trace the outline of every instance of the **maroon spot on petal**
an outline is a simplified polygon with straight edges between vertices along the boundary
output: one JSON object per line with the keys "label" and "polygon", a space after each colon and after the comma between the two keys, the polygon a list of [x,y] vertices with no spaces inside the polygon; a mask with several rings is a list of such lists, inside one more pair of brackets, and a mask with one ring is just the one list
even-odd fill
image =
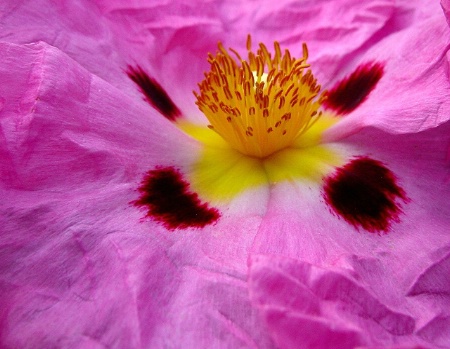
{"label": "maroon spot on petal", "polygon": [[337,113],[343,115],[352,111],[364,101],[375,87],[385,71],[381,63],[374,62],[370,62],[361,65],[350,75],[337,83],[332,89],[328,91],[327,98],[324,102],[324,107],[327,109],[332,109]]}
{"label": "maroon spot on petal", "polygon": [[132,203],[136,206],[145,208],[147,212],[146,216],[151,218],[161,223],[169,230],[191,228],[202,228],[217,221],[220,217],[219,211],[214,208],[210,208],[208,204],[200,201],[197,194],[189,191],[189,183],[184,180],[180,172],[172,167],[165,167],[149,171],[145,176],[138,190],[141,194],[140,198]]}
{"label": "maroon spot on petal", "polygon": [[160,84],[155,79],[151,77],[139,66],[134,67],[128,66],[126,73],[131,80],[136,83],[147,101],[164,116],[171,121],[175,121],[181,114],[181,112]]}
{"label": "maroon spot on petal", "polygon": [[325,179],[324,192],[324,197],[326,202],[334,212],[356,228],[360,227],[372,233],[388,232],[392,222],[399,222],[399,217],[402,212],[402,208],[399,201],[407,202],[408,200],[403,189],[397,185],[395,175],[380,162],[366,157],[358,157],[342,167],[337,169],[335,173]]}

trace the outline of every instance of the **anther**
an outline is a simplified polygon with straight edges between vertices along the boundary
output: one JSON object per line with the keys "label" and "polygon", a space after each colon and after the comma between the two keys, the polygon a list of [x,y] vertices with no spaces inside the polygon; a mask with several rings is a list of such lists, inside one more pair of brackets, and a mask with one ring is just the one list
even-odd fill
{"label": "anther", "polygon": [[[274,52],[272,56],[264,44],[259,44],[256,52],[251,52],[251,37],[248,35],[247,42],[248,57],[244,62],[238,52],[232,49],[228,51],[219,42],[217,55],[209,55],[208,60],[211,65],[211,70],[205,74],[205,79],[199,84],[200,92],[195,94],[198,106],[208,119],[213,129],[234,148],[244,154],[256,157],[265,157],[279,150],[290,146],[298,136],[306,132],[320,115],[318,109],[325,98],[320,92],[320,88],[307,64],[308,53],[306,45],[302,46],[303,56],[299,59],[293,58],[288,50],[282,51],[278,42],[274,43]],[[284,123],[282,131],[273,132]]]}

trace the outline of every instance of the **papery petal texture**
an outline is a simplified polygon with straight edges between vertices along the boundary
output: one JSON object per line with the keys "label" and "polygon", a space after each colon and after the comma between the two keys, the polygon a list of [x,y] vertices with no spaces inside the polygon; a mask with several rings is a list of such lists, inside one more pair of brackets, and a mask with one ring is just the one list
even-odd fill
{"label": "papery petal texture", "polygon": [[441,5],[447,18],[447,21],[450,21],[450,2],[447,0],[442,0],[441,3]]}
{"label": "papery petal texture", "polygon": [[[378,44],[370,48],[361,58],[361,62],[379,62],[383,64],[384,73],[376,87],[365,101],[353,113],[346,115],[343,121],[337,124],[334,130],[330,131],[330,138],[342,137],[342,132],[346,135],[365,126],[374,126],[393,133],[418,132],[428,128],[434,127],[448,120],[449,98],[448,60],[447,53],[450,46],[448,26],[441,20],[430,19],[411,28],[391,35]],[[424,97],[428,95],[427,91],[436,96],[431,101]]]}
{"label": "papery petal texture", "polygon": [[[448,292],[446,267],[450,240],[448,229],[450,213],[447,198],[449,194],[449,173],[448,150],[450,146],[449,122],[439,127],[412,135],[382,135],[378,129],[366,129],[347,139],[349,143],[358,142],[358,149],[365,149],[366,154],[383,162],[396,173],[410,200],[404,207],[400,222],[394,222],[386,234],[374,234],[361,230],[348,234],[341,225],[342,219],[330,219],[339,216],[331,207],[328,211],[326,201],[321,199],[323,192],[320,187],[309,185],[308,190],[300,190],[304,183],[280,185],[272,194],[268,213],[263,221],[253,247],[255,252],[273,256],[288,256],[321,268],[324,273],[339,267],[358,281],[359,286],[376,298],[378,305],[373,309],[381,309],[386,306],[393,311],[408,315],[412,324],[408,333],[402,334],[390,331],[370,337],[362,337],[367,345],[386,347],[392,346],[400,340],[398,336],[410,335],[404,343],[411,341],[417,345],[428,342],[425,347],[446,341],[436,330],[428,330],[435,335],[424,336],[422,332],[436,321],[435,329],[443,325],[434,318],[442,319],[447,316],[448,301],[445,296]],[[333,296],[345,296],[349,292],[337,289]],[[377,333],[364,325],[362,334]],[[361,328],[357,321],[351,321],[349,325]],[[277,328],[275,336],[285,337],[284,332],[277,333]],[[301,342],[300,338],[290,338],[297,344]],[[361,304],[367,304],[367,300],[360,300]],[[329,215],[329,219],[323,219],[324,214]],[[284,267],[278,272],[284,274]],[[337,285],[346,284],[340,281]],[[399,320],[392,323],[400,324]]]}
{"label": "papery petal texture", "polygon": [[261,309],[269,328],[273,331],[276,344],[283,348],[329,348],[337,345],[341,348],[370,347],[394,347],[395,338],[390,345],[385,342],[399,335],[403,344],[413,346],[428,345],[422,338],[412,338],[416,325],[414,318],[408,313],[408,308],[397,310],[380,302],[371,292],[367,291],[363,281],[359,281],[361,274],[331,267],[322,268],[306,263],[286,258],[256,255],[250,260],[250,294],[257,307]]}
{"label": "papery petal texture", "polygon": [[[447,2],[374,0],[304,1],[136,1],[114,0],[79,1],[21,0],[0,3],[0,226],[0,348],[336,348],[450,348],[449,268],[450,234],[449,179],[450,118],[448,60],[449,37]],[[208,70],[208,52],[216,52],[218,40],[243,54],[248,33],[256,44],[278,42],[298,58],[302,53],[302,41],[308,42],[311,67],[324,88],[331,90],[363,65],[380,66],[381,75],[362,99],[344,113],[327,115],[337,121],[324,135],[318,151],[309,153],[318,169],[302,169],[302,163],[286,167],[278,178],[276,170],[264,168],[258,158],[239,168],[239,161],[220,162],[220,147],[211,147],[183,132],[180,120],[204,127],[208,122],[198,109],[192,92]],[[395,208],[383,211],[386,221],[366,224],[350,209],[350,220],[328,196],[327,183],[357,159],[365,159],[385,170],[398,193],[387,201]],[[142,199],[143,185],[151,173],[170,169],[179,175],[191,196],[218,214],[217,218],[200,227],[188,224],[171,226],[164,217],[158,220]],[[228,188],[223,178],[243,184],[225,199],[203,197],[197,182],[209,181],[209,188]],[[133,71],[152,86],[146,94]],[[196,166],[212,167],[196,177],[193,173]],[[279,157],[282,166],[300,157]],[[178,117],[168,118],[167,105]],[[263,168],[253,177],[244,173]],[[361,175],[352,182],[365,183]],[[203,154],[217,155],[203,161]],[[322,154],[337,156],[323,160]]]}
{"label": "papery petal texture", "polygon": [[119,84],[126,80],[120,72],[125,61],[123,51],[118,50],[113,38],[111,30],[106,20],[100,16],[100,13],[94,3],[82,1],[66,2],[56,2],[44,0],[35,1],[22,0],[14,2],[6,1],[0,5],[0,13],[2,25],[2,31],[0,35],[0,40],[12,43],[22,44],[43,41],[50,45],[57,47],[92,72],[101,77]]}
{"label": "papery petal texture", "polygon": [[[9,67],[2,77],[15,81],[18,88],[7,91],[2,117],[2,150],[9,160],[2,168],[5,174],[2,178],[2,248],[2,295],[3,323],[2,343],[3,347],[42,348],[58,345],[81,348],[91,345],[133,348],[175,346],[182,342],[208,347],[234,343],[233,347],[270,346],[271,340],[266,334],[256,331],[260,320],[245,295],[246,251],[260,219],[256,214],[239,215],[239,206],[233,209],[212,230],[186,232],[182,235],[170,235],[158,224],[141,223],[141,212],[130,205],[143,172],[155,165],[176,165],[181,168],[190,162],[199,146],[160,116],[153,118],[145,103],[134,102],[126,95],[110,84],[90,73],[59,50],[44,43],[26,45],[3,44],[3,58]],[[239,242],[235,236],[237,223],[231,223],[235,218],[242,224]],[[235,307],[233,302],[223,301],[241,297],[241,307]],[[229,286],[213,292],[220,279]],[[160,161],[167,153],[180,155],[168,158],[166,163]],[[219,248],[226,240],[233,241],[226,250]],[[203,332],[206,325],[212,326],[209,332]],[[180,328],[176,336],[173,332],[174,327]],[[32,62],[24,67],[22,61]]]}

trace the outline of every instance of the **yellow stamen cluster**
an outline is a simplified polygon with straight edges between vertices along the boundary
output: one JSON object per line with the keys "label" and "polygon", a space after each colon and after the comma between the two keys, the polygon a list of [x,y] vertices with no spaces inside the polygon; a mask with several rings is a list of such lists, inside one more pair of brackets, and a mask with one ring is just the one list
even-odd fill
{"label": "yellow stamen cluster", "polygon": [[323,100],[323,94],[319,96],[320,88],[307,63],[308,53],[306,44],[303,44],[303,57],[299,59],[291,57],[288,49],[282,54],[278,41],[274,45],[275,53],[273,58],[264,45],[260,44],[256,54],[251,51],[251,39],[249,35],[247,42],[248,60],[243,60],[235,50],[229,49],[237,56],[238,63],[219,42],[219,50],[215,56],[209,54],[208,61],[211,65],[211,70],[205,74],[205,79],[199,84],[200,94],[194,93],[197,98],[197,105],[210,122],[209,128],[215,131],[234,148],[244,154],[255,157],[263,158],[291,145],[295,139],[310,128],[320,115],[319,108]]}

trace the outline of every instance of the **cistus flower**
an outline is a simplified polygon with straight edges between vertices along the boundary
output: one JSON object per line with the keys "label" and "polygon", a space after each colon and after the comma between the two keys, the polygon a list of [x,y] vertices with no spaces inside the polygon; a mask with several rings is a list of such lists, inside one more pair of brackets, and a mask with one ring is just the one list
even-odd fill
{"label": "cistus flower", "polygon": [[449,198],[450,94],[448,71],[449,28],[444,14],[449,4],[426,1],[338,1],[265,1],[238,3],[227,1],[170,1],[156,4],[150,1],[3,2],[1,8],[0,102],[1,208],[0,261],[0,344],[4,348],[450,348],[450,269]]}

